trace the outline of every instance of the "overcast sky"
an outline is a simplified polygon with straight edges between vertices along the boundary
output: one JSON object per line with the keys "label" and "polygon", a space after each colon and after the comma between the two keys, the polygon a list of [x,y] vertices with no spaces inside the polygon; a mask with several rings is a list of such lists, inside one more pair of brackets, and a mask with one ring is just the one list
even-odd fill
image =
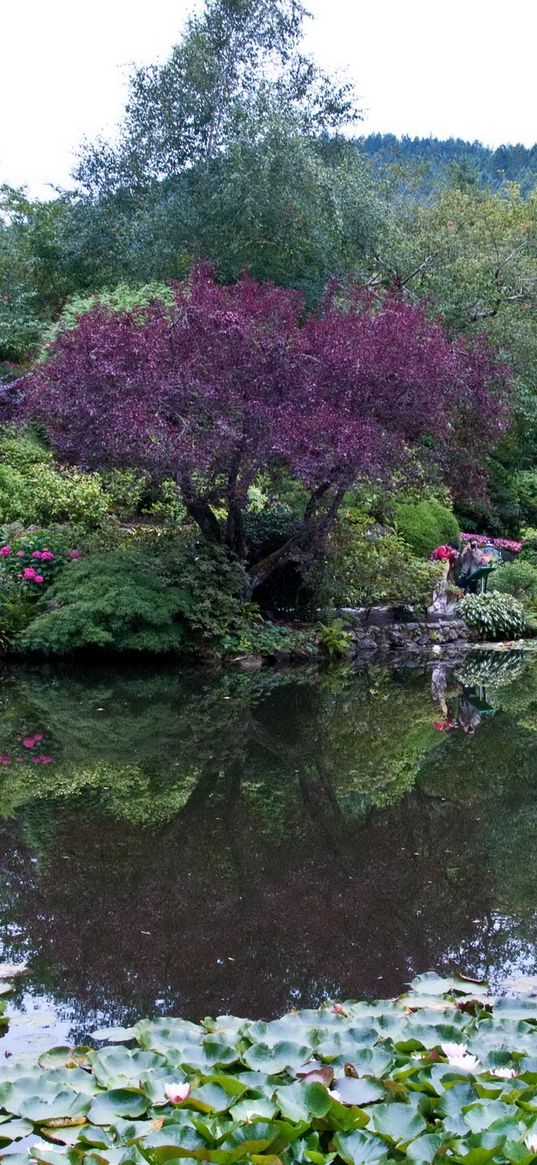
{"label": "overcast sky", "polygon": [[[344,66],[356,84],[364,111],[363,132],[380,131],[414,135],[457,136],[496,145],[506,142],[534,143],[537,139],[535,59],[537,0],[398,0],[308,0],[314,18],[308,26],[307,45],[324,66],[336,70]],[[34,194],[47,194],[47,184],[66,184],[75,152],[82,137],[112,130],[123,109],[129,64],[165,59],[187,16],[196,7],[192,0],[96,0],[88,4],[75,0],[0,0],[2,57],[0,68],[0,181],[27,185]]]}

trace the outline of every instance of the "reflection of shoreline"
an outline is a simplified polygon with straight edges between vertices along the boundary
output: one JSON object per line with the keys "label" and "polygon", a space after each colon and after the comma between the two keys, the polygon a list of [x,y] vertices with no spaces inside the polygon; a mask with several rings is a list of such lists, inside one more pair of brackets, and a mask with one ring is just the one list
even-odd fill
{"label": "reflection of shoreline", "polygon": [[[530,943],[532,922],[524,918],[520,903],[534,904],[531,818],[537,738],[519,727],[515,712],[484,719],[473,739],[456,732],[446,748],[432,725],[429,669],[399,672],[373,666],[356,673],[328,669],[324,676],[240,677],[174,672],[160,678],[109,674],[96,678],[19,673],[4,689],[0,723],[4,741],[45,725],[47,751],[59,758],[55,765],[0,768],[0,806],[12,819],[0,827],[0,938],[10,959],[28,957],[33,968],[27,991],[51,998],[63,1024],[71,1021],[78,1037],[102,1022],[127,1022],[144,1014],[274,1014],[333,995],[398,994],[412,972],[445,965],[446,952],[466,948],[471,959],[505,963],[513,934]],[[500,690],[524,701],[525,716],[537,685],[511,682]],[[461,667],[449,667],[444,678],[446,704],[459,689]],[[510,923],[498,938],[482,921],[501,913]],[[434,679],[441,696],[442,672]]]}

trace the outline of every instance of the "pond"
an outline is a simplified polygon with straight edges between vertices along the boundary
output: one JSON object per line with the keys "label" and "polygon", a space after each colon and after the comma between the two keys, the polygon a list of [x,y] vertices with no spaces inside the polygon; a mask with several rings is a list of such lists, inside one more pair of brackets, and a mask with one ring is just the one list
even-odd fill
{"label": "pond", "polygon": [[454,967],[497,980],[537,971],[537,661],[520,653],[471,654],[459,668],[438,663],[420,668],[243,673],[146,667],[13,667],[0,676],[0,962],[29,964],[8,1007],[13,1021],[2,1044],[9,1052],[40,1040],[49,1045],[84,1039],[95,1027],[164,1013],[195,1019],[226,1012],[266,1018],[331,997],[384,997],[398,993],[416,972]]}

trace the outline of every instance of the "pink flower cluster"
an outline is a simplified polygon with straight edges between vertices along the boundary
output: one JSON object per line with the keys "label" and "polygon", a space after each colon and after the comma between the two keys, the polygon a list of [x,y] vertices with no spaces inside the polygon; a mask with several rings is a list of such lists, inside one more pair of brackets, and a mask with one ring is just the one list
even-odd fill
{"label": "pink flower cluster", "polygon": [[70,559],[76,559],[80,557],[82,553],[78,550],[71,550],[68,555]]}
{"label": "pink flower cluster", "polygon": [[491,544],[500,550],[506,550],[515,553],[519,553],[522,548],[522,543],[519,541],[493,537],[470,533],[461,533],[460,537],[462,541],[475,541],[480,546],[487,544]]}
{"label": "pink flower cluster", "polygon": [[12,547],[9,545],[4,545],[4,546],[0,548],[0,556],[4,557],[8,557],[12,552]]}
{"label": "pink flower cluster", "polygon": [[38,584],[42,584],[44,581],[44,577],[36,572],[33,567],[27,567],[20,573],[19,577],[27,581],[32,581]]}
{"label": "pink flower cluster", "polygon": [[38,743],[42,741],[44,735],[35,733],[34,735],[25,737],[22,740],[22,744],[24,748],[30,749],[34,747]]}
{"label": "pink flower cluster", "polygon": [[7,754],[0,754],[0,765],[9,765],[15,761],[21,763],[30,758],[31,763],[38,764],[47,764],[54,761],[54,757],[49,755],[36,755],[29,758],[23,756],[19,756],[13,758]]}
{"label": "pink flower cluster", "polygon": [[35,559],[40,559],[44,561],[49,561],[55,558],[55,554],[45,547],[42,551],[36,550],[32,552],[31,557]]}

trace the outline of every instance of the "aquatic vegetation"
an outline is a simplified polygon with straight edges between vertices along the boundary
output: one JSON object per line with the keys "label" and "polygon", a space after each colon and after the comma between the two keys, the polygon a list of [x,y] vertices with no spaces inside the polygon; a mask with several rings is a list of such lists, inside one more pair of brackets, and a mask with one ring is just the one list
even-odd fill
{"label": "aquatic vegetation", "polygon": [[441,1157],[469,1165],[495,1161],[523,1165],[537,1156],[537,1000],[529,996],[492,998],[485,983],[431,972],[415,977],[409,993],[395,1000],[333,1004],[292,1012],[268,1023],[226,1015],[196,1023],[174,1018],[141,1021],[131,1028],[101,1029],[92,1034],[101,1047],[57,1047],[35,1058],[30,1054],[0,1067],[0,1144],[12,1148],[23,1139],[29,1150],[9,1156],[13,1165],[31,1160],[47,1165],[117,1165],[121,1162],[154,1165],[185,1157],[218,1165],[306,1162],[319,1165],[336,1161],[349,1165],[405,1160],[428,1164]]}

